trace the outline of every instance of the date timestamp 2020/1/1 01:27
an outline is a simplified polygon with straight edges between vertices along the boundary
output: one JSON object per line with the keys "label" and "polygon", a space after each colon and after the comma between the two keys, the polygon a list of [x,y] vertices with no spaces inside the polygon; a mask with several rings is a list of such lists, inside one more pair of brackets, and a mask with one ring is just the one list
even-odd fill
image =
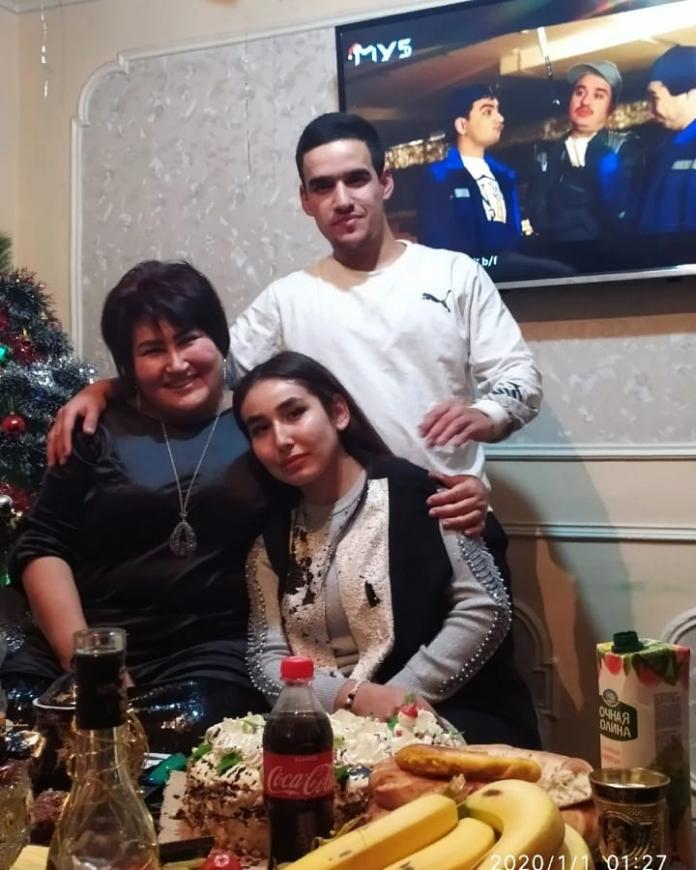
{"label": "date timestamp 2020/1/1 01:27", "polygon": [[[591,870],[590,862],[586,856],[579,856],[554,855],[548,858],[538,854],[534,855],[509,855],[491,855],[491,864],[492,870]],[[647,855],[636,857],[609,855],[603,858],[603,864],[606,870],[669,870],[668,858],[667,854]]]}

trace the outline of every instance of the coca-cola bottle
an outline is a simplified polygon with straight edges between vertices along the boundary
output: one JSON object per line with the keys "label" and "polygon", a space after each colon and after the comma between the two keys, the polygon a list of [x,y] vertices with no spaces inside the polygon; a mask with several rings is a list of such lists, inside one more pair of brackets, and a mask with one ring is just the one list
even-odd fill
{"label": "coca-cola bottle", "polygon": [[311,684],[315,669],[311,658],[291,656],[281,660],[281,676],[285,684],[265,726],[263,739],[264,799],[270,831],[269,868],[273,870],[280,863],[294,861],[309,852],[314,837],[329,835],[333,822],[334,784],[333,763],[333,734],[329,719],[312,692]]}

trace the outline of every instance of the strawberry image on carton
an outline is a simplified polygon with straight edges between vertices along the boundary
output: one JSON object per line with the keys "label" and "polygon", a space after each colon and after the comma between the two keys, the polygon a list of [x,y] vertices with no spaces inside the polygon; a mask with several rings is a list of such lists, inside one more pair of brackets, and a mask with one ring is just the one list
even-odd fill
{"label": "strawberry image on carton", "polygon": [[602,767],[623,768],[645,767],[660,771],[671,778],[667,796],[672,855],[676,865],[694,870],[694,859],[691,826],[688,699],[689,687],[690,648],[648,639],[639,639],[634,631],[615,633],[613,641],[597,644],[599,690],[599,724],[601,761]]}

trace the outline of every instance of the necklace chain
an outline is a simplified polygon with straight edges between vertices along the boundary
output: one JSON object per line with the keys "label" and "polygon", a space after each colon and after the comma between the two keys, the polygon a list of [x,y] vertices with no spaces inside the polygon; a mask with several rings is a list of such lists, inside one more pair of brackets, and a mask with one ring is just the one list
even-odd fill
{"label": "necklace chain", "polygon": [[[334,504],[333,508],[326,517],[325,522],[350,512],[358,500],[362,497],[364,485],[364,480],[361,488],[347,504],[340,508],[336,509]],[[310,515],[307,510],[306,501],[302,499],[299,506],[299,514],[298,518],[308,531],[310,524]]]}
{"label": "necklace chain", "polygon": [[197,541],[195,533],[187,520],[188,506],[193,487],[217,426],[222,410],[216,415],[197,464],[190,481],[185,494],[182,489],[165,424],[162,420],[161,426],[177,489],[179,504],[179,513],[180,521],[176,526],[169,539],[169,548],[175,556],[185,556],[192,555],[197,550]]}
{"label": "necklace chain", "polygon": [[[338,548],[341,542],[350,529],[363,506],[367,497],[369,481],[366,477],[358,494],[346,507],[329,516],[328,521],[345,512],[348,512],[333,538],[328,527],[326,539],[317,552],[309,558],[313,568],[304,579],[304,583],[309,583],[312,576],[317,584],[317,588],[322,588],[329,570],[333,562]],[[291,571],[302,571],[301,567],[306,561],[306,554],[298,558],[298,544],[307,544],[299,530],[302,525],[307,532],[307,519],[303,503],[301,503],[291,530]],[[324,556],[322,564],[318,564]]]}

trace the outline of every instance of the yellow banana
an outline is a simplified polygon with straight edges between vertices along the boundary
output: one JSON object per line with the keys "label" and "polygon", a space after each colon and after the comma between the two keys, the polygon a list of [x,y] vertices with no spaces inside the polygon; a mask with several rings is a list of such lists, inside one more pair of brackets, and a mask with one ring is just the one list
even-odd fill
{"label": "yellow banana", "polygon": [[473,818],[463,818],[450,833],[428,846],[389,866],[384,870],[473,870],[477,863],[493,846],[496,835],[490,826]]}
{"label": "yellow banana", "polygon": [[364,870],[378,870],[425,847],[448,834],[458,823],[457,807],[453,799],[440,795],[432,794],[420,797],[362,827],[353,830],[321,846],[307,855],[287,866],[285,870]]}
{"label": "yellow banana", "polygon": [[590,848],[578,831],[566,824],[564,840],[557,854],[556,866],[561,870],[595,870],[595,866]]}
{"label": "yellow banana", "polygon": [[470,795],[466,802],[470,815],[494,828],[501,835],[496,844],[477,866],[477,870],[499,870],[512,862],[526,858],[529,862],[535,854],[549,860],[553,857],[564,841],[565,825],[559,810],[545,791],[535,784],[519,780],[501,780]]}

